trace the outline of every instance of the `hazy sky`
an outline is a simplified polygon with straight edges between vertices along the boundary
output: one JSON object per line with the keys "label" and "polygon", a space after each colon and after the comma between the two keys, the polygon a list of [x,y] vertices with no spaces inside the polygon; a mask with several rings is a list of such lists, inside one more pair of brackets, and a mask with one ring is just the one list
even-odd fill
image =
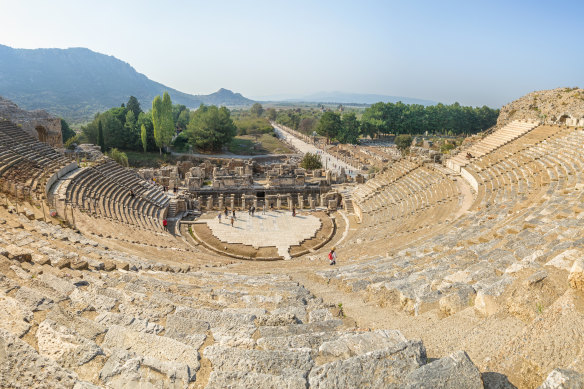
{"label": "hazy sky", "polygon": [[324,91],[385,94],[421,98],[450,103],[457,101],[463,104],[500,106],[530,91],[565,86],[584,86],[584,1],[492,1],[467,0],[463,1],[277,1],[168,1],[0,0],[0,43],[18,48],[83,47],[119,58],[154,80],[188,93],[207,94],[224,87],[252,98],[273,95],[303,95]]}

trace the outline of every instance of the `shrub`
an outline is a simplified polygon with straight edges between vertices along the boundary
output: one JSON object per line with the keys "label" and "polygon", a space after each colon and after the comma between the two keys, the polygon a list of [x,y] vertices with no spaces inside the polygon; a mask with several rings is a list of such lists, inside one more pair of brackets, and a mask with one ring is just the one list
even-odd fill
{"label": "shrub", "polygon": [[322,164],[320,155],[316,154],[308,153],[306,153],[303,158],[301,162],[301,167],[307,170],[311,170],[318,169],[322,168]]}
{"label": "shrub", "polygon": [[125,167],[129,167],[128,159],[127,155],[124,152],[120,151],[116,148],[112,148],[107,154],[107,155],[119,164]]}

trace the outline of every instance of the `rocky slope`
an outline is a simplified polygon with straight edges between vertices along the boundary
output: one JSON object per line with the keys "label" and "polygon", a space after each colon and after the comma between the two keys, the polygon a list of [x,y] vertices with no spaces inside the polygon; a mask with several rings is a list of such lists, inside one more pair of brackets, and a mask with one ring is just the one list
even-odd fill
{"label": "rocky slope", "polygon": [[578,88],[558,88],[550,90],[534,91],[502,107],[497,123],[498,126],[502,126],[513,120],[531,120],[544,122],[548,124],[563,124],[584,126],[584,89]]}

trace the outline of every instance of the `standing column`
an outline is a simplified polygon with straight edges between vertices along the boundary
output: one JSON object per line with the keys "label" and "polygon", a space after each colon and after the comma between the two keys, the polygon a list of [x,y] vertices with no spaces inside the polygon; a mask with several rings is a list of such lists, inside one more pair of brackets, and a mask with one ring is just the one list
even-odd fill
{"label": "standing column", "polygon": [[281,196],[279,193],[277,196],[276,208],[279,209],[277,210],[281,209],[282,203]]}
{"label": "standing column", "polygon": [[231,210],[235,209],[235,196],[233,193],[231,196]]}
{"label": "standing column", "polygon": [[207,210],[210,211],[213,209],[213,196],[211,195],[212,196],[208,196],[207,201]]}
{"label": "standing column", "polygon": [[298,196],[298,209],[301,210],[304,208],[304,199],[303,195],[299,193]]}
{"label": "standing column", "polygon": [[219,197],[219,202],[218,206],[220,211],[222,211],[224,207],[224,197],[222,193]]}
{"label": "standing column", "polygon": [[241,196],[241,208],[244,212],[246,209],[246,196],[247,195],[243,194]]}

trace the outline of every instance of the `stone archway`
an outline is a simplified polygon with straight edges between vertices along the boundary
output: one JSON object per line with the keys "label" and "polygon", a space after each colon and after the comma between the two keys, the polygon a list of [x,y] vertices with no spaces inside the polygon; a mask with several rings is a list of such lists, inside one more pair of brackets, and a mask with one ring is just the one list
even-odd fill
{"label": "stone archway", "polygon": [[35,127],[35,129],[36,129],[39,141],[42,142],[47,143],[49,139],[47,129],[43,126],[39,126],[41,125]]}

